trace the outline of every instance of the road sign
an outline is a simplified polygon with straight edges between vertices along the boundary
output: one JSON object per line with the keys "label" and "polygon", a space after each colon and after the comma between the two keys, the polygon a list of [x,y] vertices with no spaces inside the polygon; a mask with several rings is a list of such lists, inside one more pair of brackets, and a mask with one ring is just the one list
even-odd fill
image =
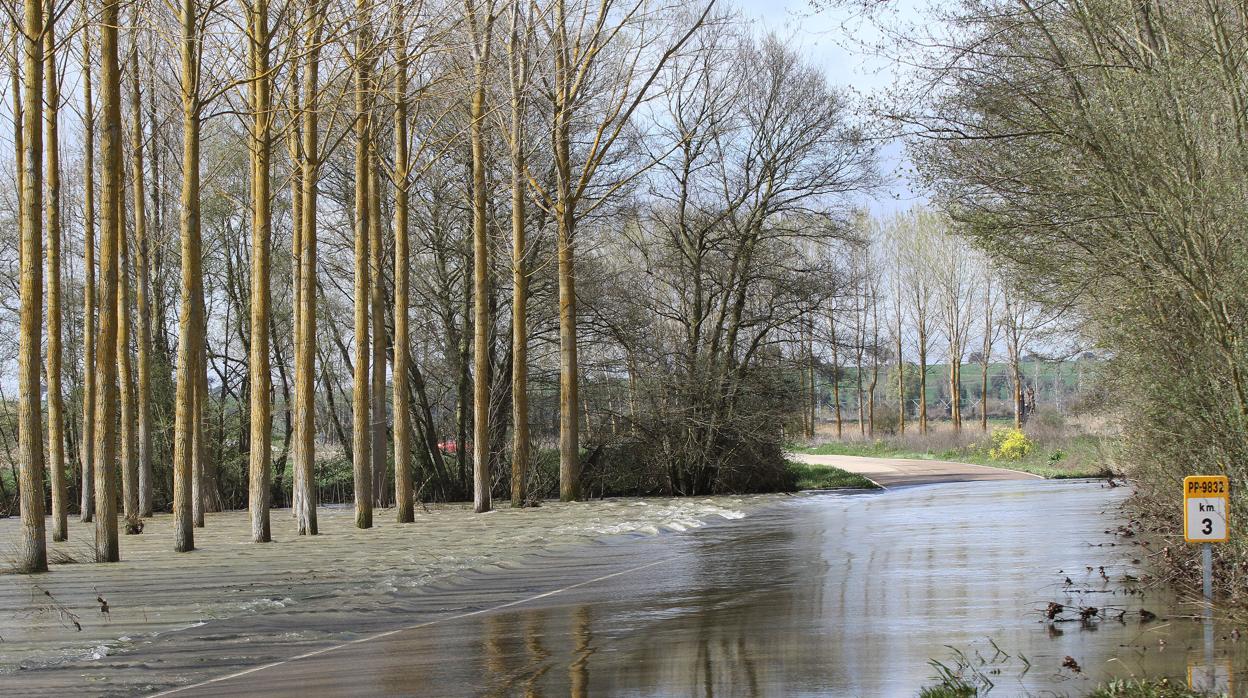
{"label": "road sign", "polygon": [[1229,483],[1226,476],[1189,476],[1184,479],[1184,526],[1186,542],[1203,543],[1226,542],[1228,538],[1229,496]]}
{"label": "road sign", "polygon": [[1204,693],[1215,695],[1231,695],[1233,686],[1232,666],[1229,659],[1220,659],[1197,664],[1189,664],[1187,675],[1189,688]]}

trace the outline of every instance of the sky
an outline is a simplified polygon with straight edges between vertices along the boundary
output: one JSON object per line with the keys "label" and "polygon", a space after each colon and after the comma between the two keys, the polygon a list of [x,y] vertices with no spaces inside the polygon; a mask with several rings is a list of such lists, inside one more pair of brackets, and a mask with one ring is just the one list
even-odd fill
{"label": "sky", "polygon": [[[869,17],[863,13],[858,3],[852,1],[823,3],[843,6],[830,9],[813,10],[810,0],[737,0],[736,5],[747,17],[754,18],[757,29],[771,31],[786,39],[815,64],[823,68],[830,84],[862,97],[876,94],[892,85],[899,77],[897,67],[890,61],[875,54],[869,47],[884,35],[878,25],[883,22],[891,26],[919,22],[923,16],[924,0],[892,0],[874,4],[881,7]],[[907,166],[903,145],[899,142],[890,142],[882,147],[880,169],[886,185],[882,191],[858,196],[855,202],[879,217],[926,201],[924,194],[903,172]]]}

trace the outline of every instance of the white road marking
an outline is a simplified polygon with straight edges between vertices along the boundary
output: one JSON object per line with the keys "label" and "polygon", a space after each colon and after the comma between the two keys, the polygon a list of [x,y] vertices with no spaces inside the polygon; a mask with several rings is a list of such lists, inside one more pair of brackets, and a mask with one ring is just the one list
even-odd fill
{"label": "white road marking", "polygon": [[458,620],[508,608],[550,597],[578,588],[639,571],[676,560],[676,555],[642,565],[517,600],[486,608],[413,624],[352,640],[332,646],[314,650],[288,658],[188,685],[168,689],[151,695],[151,698],[170,695],[207,686],[287,664],[378,639],[444,622]]}

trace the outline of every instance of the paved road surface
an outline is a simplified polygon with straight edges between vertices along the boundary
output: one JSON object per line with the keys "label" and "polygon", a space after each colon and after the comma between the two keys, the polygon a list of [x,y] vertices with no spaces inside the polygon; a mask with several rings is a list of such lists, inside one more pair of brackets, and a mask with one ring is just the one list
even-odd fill
{"label": "paved road surface", "polygon": [[947,461],[919,459],[903,459],[830,455],[791,454],[792,458],[809,464],[830,465],[861,475],[886,488],[924,484],[981,481],[1024,480],[1043,479],[1038,476],[1028,473],[1000,468]]}

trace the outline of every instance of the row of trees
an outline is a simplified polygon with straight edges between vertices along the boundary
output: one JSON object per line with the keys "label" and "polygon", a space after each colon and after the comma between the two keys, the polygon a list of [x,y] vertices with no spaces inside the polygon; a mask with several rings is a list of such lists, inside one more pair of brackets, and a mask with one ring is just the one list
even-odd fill
{"label": "row of trees", "polygon": [[[909,428],[928,433],[932,394],[947,395],[947,417],[955,431],[961,431],[967,412],[975,413],[980,430],[988,430],[989,400],[993,390],[989,374],[994,361],[1005,363],[1015,426],[1020,429],[1029,412],[1028,391],[1035,389],[1023,371],[1027,356],[1042,350],[1059,359],[1068,351],[1061,313],[1047,309],[1022,295],[1019,281],[1003,277],[997,267],[962,235],[961,226],[944,214],[922,206],[875,220],[860,214],[854,227],[856,234],[842,246],[826,248],[847,275],[837,295],[821,307],[811,309],[793,340],[802,346],[804,369],[803,391],[809,398],[802,425],[806,437],[814,436],[818,403],[823,397],[819,384],[831,384],[831,403],[838,439],[845,434],[845,423],[855,419],[860,436],[874,435],[877,424],[887,424],[888,431],[904,434]],[[968,396],[961,370],[966,363],[979,364],[979,395]],[[929,386],[932,365],[943,364],[945,386]],[[893,412],[886,417],[876,411],[887,403]],[[846,403],[854,405],[854,415],[842,414]]]}
{"label": "row of trees", "polygon": [[[1248,358],[1242,332],[1248,312],[1246,229],[1248,192],[1243,165],[1248,154],[1248,78],[1243,63],[1248,41],[1248,17],[1241,3],[1212,0],[1196,3],[1115,0],[1039,3],[1024,0],[969,0],[948,8],[940,19],[947,32],[918,32],[902,49],[920,68],[926,91],[903,115],[925,137],[916,143],[915,160],[941,202],[1008,273],[1028,278],[1027,297],[1050,309],[1065,308],[1089,340],[1109,350],[1112,388],[1124,416],[1124,457],[1139,485],[1134,502],[1150,530],[1180,531],[1177,482],[1191,472],[1226,472],[1236,493],[1248,485]],[[1218,575],[1237,594],[1244,588],[1242,547],[1218,550],[1232,559]],[[1232,526],[1242,526],[1243,517],[1232,516]]]}
{"label": "row of trees", "polygon": [[74,487],[101,561],[118,560],[118,507],[128,534],[142,531],[142,518],[167,507],[174,513],[176,550],[189,551],[206,512],[247,502],[255,542],[271,539],[271,502],[289,500],[298,534],[317,534],[317,502],[335,490],[341,452],[359,527],[371,527],[374,507],[393,504],[398,521],[413,521],[416,498],[471,498],[482,512],[501,491],[517,506],[546,494],[543,443],[557,436],[558,495],[579,500],[586,485],[607,492],[628,472],[632,488],[689,494],[775,485],[785,424],[801,402],[790,380],[800,362],[788,330],[847,289],[849,273],[826,251],[847,239],[847,198],[873,185],[873,150],[849,117],[849,104],[820,73],[773,36],[755,36],[727,10],[660,2],[298,2],[182,0],[176,7],[139,0],[25,0],[11,38],[16,198],[7,201],[21,262],[3,323],[15,319],[19,384],[16,455],[23,530],[17,565],[31,571],[47,568],[44,505],[50,503],[52,538],[64,540]]}

